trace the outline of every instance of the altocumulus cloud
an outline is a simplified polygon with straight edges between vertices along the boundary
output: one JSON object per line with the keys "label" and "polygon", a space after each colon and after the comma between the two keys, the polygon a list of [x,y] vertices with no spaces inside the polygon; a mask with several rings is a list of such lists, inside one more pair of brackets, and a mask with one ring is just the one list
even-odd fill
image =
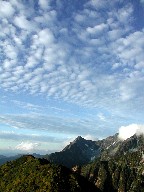
{"label": "altocumulus cloud", "polygon": [[[121,3],[122,8],[117,11],[118,1],[114,1],[107,5],[105,1],[89,1],[84,4],[84,9],[77,10],[69,13],[67,20],[63,19],[61,24],[59,18],[60,14],[60,10],[55,7],[51,1],[42,0],[25,4],[23,1],[0,1],[3,8],[0,13],[2,29],[0,35],[2,39],[1,48],[3,53],[2,62],[0,69],[0,78],[1,86],[4,90],[16,92],[26,92],[35,95],[43,95],[57,99],[61,99],[65,101],[74,103],[83,106],[99,106],[103,103],[106,107],[114,101],[117,106],[122,102],[129,102],[136,97],[138,98],[136,104],[138,104],[143,96],[141,89],[144,79],[142,71],[144,58],[143,54],[144,32],[142,28],[139,32],[134,30],[132,24],[134,10],[132,4]],[[102,10],[106,11],[104,16]]]}
{"label": "altocumulus cloud", "polygon": [[[60,133],[60,132],[74,136],[78,134],[88,135],[101,134],[115,132],[111,129],[122,126],[133,122],[143,124],[144,92],[144,76],[143,72],[144,64],[144,28],[141,24],[138,28],[134,27],[139,24],[138,15],[135,15],[136,9],[132,1],[123,1],[115,0],[108,3],[104,0],[92,0],[82,1],[79,5],[78,1],[64,1],[40,0],[32,1],[12,0],[10,1],[0,1],[0,32],[0,47],[2,55],[0,69],[0,91],[13,95],[13,107],[29,111],[39,113],[42,115],[32,114],[34,115],[14,114],[11,115],[7,114],[0,116],[1,123],[8,124],[9,126],[21,129],[42,130]],[[63,110],[63,117],[59,118],[60,110],[57,117],[48,116],[46,112],[51,108],[47,105],[52,99],[56,103],[60,101],[64,103],[79,107],[81,112],[85,109],[96,109],[93,114],[95,118],[77,118],[68,118],[67,114]],[[45,97],[45,104],[41,106],[40,104],[35,105],[29,101],[25,101],[25,95],[32,99],[38,96],[40,101]],[[19,101],[14,99],[18,94],[23,100]],[[6,98],[3,98],[3,109],[5,109]],[[55,105],[52,112],[56,111]],[[139,1],[143,5],[143,0]]]}

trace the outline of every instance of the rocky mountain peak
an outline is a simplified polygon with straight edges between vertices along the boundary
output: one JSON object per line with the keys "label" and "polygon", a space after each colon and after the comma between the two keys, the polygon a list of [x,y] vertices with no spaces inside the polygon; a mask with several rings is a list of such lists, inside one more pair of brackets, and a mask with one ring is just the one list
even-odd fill
{"label": "rocky mountain peak", "polygon": [[71,143],[82,142],[86,140],[82,137],[80,136],[79,136]]}

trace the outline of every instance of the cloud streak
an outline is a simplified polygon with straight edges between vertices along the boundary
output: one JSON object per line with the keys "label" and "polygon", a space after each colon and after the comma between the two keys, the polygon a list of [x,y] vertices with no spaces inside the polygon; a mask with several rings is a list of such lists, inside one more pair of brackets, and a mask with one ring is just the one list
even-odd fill
{"label": "cloud streak", "polygon": [[59,142],[63,142],[64,139],[62,138],[58,138],[54,136],[49,135],[49,133],[45,134],[47,133],[43,133],[39,134],[37,133],[25,134],[20,131],[22,130],[17,131],[17,133],[14,129],[13,131],[0,131],[0,138],[3,139],[7,140],[20,141],[26,141],[24,140],[28,141],[39,142],[39,143],[48,142],[52,143]]}
{"label": "cloud streak", "polygon": [[72,118],[58,117],[54,116],[50,116],[35,114],[24,114],[22,115],[1,115],[0,120],[1,123],[6,124],[14,128],[19,129],[28,129],[42,131],[47,131],[47,133],[62,133],[66,135],[71,134],[75,135],[86,134],[90,131],[92,133],[96,133],[96,130],[93,129],[94,124],[93,121],[89,120],[83,120],[78,117]]}

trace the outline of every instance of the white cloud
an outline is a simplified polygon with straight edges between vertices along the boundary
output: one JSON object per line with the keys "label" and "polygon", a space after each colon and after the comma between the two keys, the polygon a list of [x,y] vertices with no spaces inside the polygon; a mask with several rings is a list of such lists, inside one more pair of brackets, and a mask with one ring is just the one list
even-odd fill
{"label": "white cloud", "polygon": [[22,142],[16,146],[15,149],[25,151],[32,151],[37,149],[40,145],[39,143],[23,142]]}
{"label": "white cloud", "polygon": [[45,107],[38,105],[30,103],[24,102],[17,100],[12,100],[12,104],[13,103],[17,106],[22,108],[27,109],[31,111],[39,111],[39,113],[42,109],[46,108]]}
{"label": "white cloud", "polygon": [[14,24],[20,28],[25,30],[29,30],[27,31],[31,30],[29,31],[34,30],[35,29],[36,31],[36,25],[33,24],[35,23],[33,23],[27,19],[24,15],[18,15],[20,16],[16,16],[14,19]]}
{"label": "white cloud", "polygon": [[144,4],[144,0],[140,0],[141,3]]}
{"label": "white cloud", "polygon": [[68,145],[72,142],[73,142],[76,137],[77,136],[73,137],[68,138],[70,137],[68,137],[62,144],[62,148],[66,147]]}
{"label": "white cloud", "polygon": [[93,8],[99,10],[97,9],[105,8],[107,4],[106,3],[104,0],[91,0],[85,5],[88,6],[92,6]]}
{"label": "white cloud", "polygon": [[109,39],[112,41],[119,39],[123,34],[124,31],[121,29],[114,29],[110,31],[109,30],[108,35]]}
{"label": "white cloud", "polygon": [[45,45],[50,46],[50,45],[54,40],[54,36],[50,29],[46,28],[48,29],[44,29],[40,31],[38,35],[39,37],[38,41],[39,39],[39,43],[41,43]]}
{"label": "white cloud", "polygon": [[120,96],[122,101],[127,101],[133,98],[134,96],[135,98],[135,91],[134,93],[133,88],[126,86],[129,84],[123,84],[120,88]]}
{"label": "white cloud", "polygon": [[143,69],[144,67],[144,62],[142,61],[141,61],[137,63],[134,67],[139,70]]}
{"label": "white cloud", "polygon": [[131,124],[127,126],[123,126],[119,128],[119,137],[121,140],[125,140],[129,138],[135,134],[139,135],[140,134],[144,134],[144,125],[132,124]]}
{"label": "white cloud", "polygon": [[21,131],[20,129],[10,128],[13,130],[11,131],[0,131],[0,139],[3,139],[8,141],[9,140],[17,142],[22,141],[26,141],[26,144],[28,140],[29,142],[27,143],[39,143],[43,144],[47,142],[47,143],[51,143],[60,142],[64,140],[65,139],[61,133],[61,138],[59,133],[58,137],[57,135],[53,135],[49,133],[46,134],[46,133],[32,132],[32,131],[28,133],[27,132],[26,130],[25,132],[27,133],[21,133],[24,132],[24,130]]}
{"label": "white cloud", "polygon": [[13,60],[14,64],[15,62],[16,61],[18,52],[17,47],[12,46],[14,45],[8,44],[4,47],[4,49],[5,53],[8,58],[12,60]]}
{"label": "white cloud", "polygon": [[101,121],[105,121],[106,120],[106,116],[105,118],[104,114],[100,113],[97,115],[98,117]]}
{"label": "white cloud", "polygon": [[39,4],[41,8],[45,10],[46,9],[48,9],[50,4],[51,0],[39,0]]}
{"label": "white cloud", "polygon": [[131,22],[132,18],[133,8],[131,4],[129,4],[127,5],[122,8],[118,10],[117,17],[118,21],[122,23],[123,24],[129,24]]}
{"label": "white cloud", "polygon": [[139,62],[143,60],[144,56],[142,54],[143,47],[142,46],[144,42],[144,31],[142,30],[143,31],[139,31],[132,33],[129,35],[127,37],[118,39],[116,43],[115,42],[115,46],[114,48],[116,53],[120,58],[122,60],[125,62],[131,61],[134,60],[137,62]]}
{"label": "white cloud", "polygon": [[[58,117],[55,113],[54,115],[54,111],[58,111],[58,109],[52,108],[53,113],[53,117],[52,115],[41,115],[37,113],[26,114],[20,115],[1,115],[0,118],[0,122],[3,124],[9,125],[11,127],[17,128],[20,130],[24,130],[28,129],[38,131],[47,131],[47,133],[60,134],[62,133],[66,135],[86,135],[90,130],[91,134],[95,133],[96,135],[97,130],[93,129],[91,129],[97,125],[96,119],[95,122],[92,120],[82,120],[77,117],[71,117],[72,118],[66,117]],[[62,110],[59,110],[62,113],[60,114],[65,114],[66,112]],[[45,109],[41,112],[45,113]],[[26,107],[29,108],[31,107],[31,106]],[[50,107],[47,108],[50,110]],[[33,106],[32,106],[32,110],[33,110]],[[72,114],[69,112],[71,116]]]}
{"label": "white cloud", "polygon": [[86,29],[88,33],[95,34],[101,34],[103,31],[104,30],[107,28],[107,25],[103,23],[100,24],[93,27],[89,27]]}
{"label": "white cloud", "polygon": [[8,18],[12,17],[15,11],[10,2],[4,1],[0,1],[0,8],[1,6],[0,13],[0,17],[5,17],[3,18],[8,17]]}
{"label": "white cloud", "polygon": [[89,140],[95,141],[99,139],[94,136],[89,134],[84,136],[83,135],[84,139]]}

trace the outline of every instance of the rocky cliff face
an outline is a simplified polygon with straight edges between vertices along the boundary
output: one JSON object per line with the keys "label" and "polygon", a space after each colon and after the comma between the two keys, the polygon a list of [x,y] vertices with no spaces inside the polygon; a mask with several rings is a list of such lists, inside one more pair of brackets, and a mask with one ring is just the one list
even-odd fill
{"label": "rocky cliff face", "polygon": [[98,146],[95,141],[87,140],[79,136],[72,142],[67,146],[60,152],[53,153],[49,155],[46,155],[45,158],[46,158],[50,161],[57,164],[61,164],[66,166],[70,168],[76,165],[82,165],[88,163],[93,158],[96,156],[99,156],[100,152],[99,144]]}
{"label": "rocky cliff face", "polygon": [[87,178],[87,179],[93,183],[103,192],[144,192],[144,163],[142,157],[142,153],[141,149],[137,149],[137,151],[133,152],[128,152],[122,155],[114,156],[110,159],[106,161],[103,161],[99,159],[97,159],[89,164],[86,165],[81,168],[81,174]]}
{"label": "rocky cliff face", "polygon": [[[143,148],[144,146],[144,140],[143,135],[138,135],[140,136],[134,135],[131,137],[123,141],[118,138],[118,134],[113,141],[115,142],[111,142],[111,144],[104,149],[104,147],[102,152],[101,155],[101,159],[104,160],[110,159],[111,157],[118,156],[125,154],[128,152],[131,152],[138,151],[138,150]],[[104,142],[105,144],[105,141]],[[106,142],[107,144],[107,141]]]}
{"label": "rocky cliff face", "polygon": [[118,138],[118,134],[114,134],[116,135],[108,137],[105,139],[96,141],[86,140],[80,136],[79,136],[72,142],[67,146],[60,152],[53,153],[49,155],[46,155],[45,158],[46,158],[50,161],[57,164],[61,164],[70,168],[76,165],[80,165],[80,166],[88,163],[94,160],[95,159],[100,157],[101,160],[107,160],[113,157],[113,156],[122,155],[127,152],[134,151],[135,151],[144,146],[143,136],[137,136],[135,135],[128,139],[123,141]]}

